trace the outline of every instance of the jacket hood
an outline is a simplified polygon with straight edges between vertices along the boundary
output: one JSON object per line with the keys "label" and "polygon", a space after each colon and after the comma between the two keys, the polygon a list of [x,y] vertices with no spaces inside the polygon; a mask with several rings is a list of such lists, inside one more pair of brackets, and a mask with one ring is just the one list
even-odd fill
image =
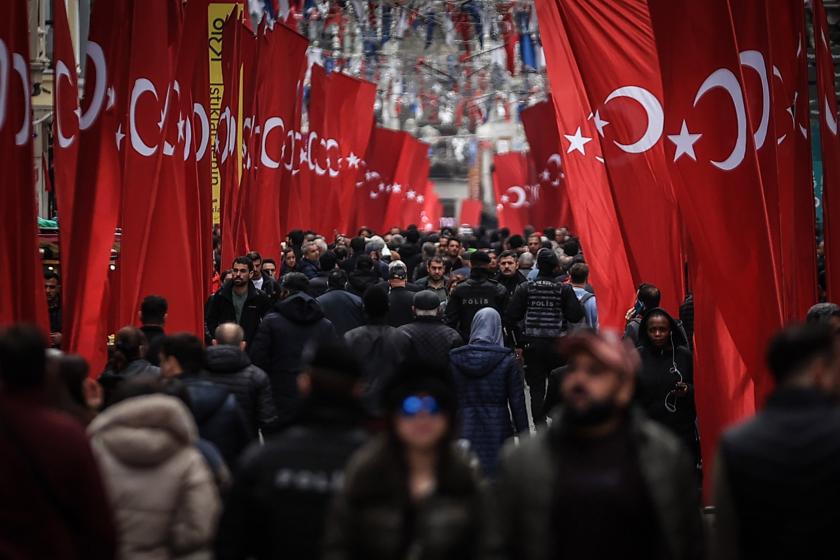
{"label": "jacket hood", "polygon": [[182,402],[174,397],[156,394],[127,399],[110,407],[94,419],[88,428],[88,432],[92,439],[102,444],[108,452],[124,464],[139,467],[153,467],[167,460],[185,447],[193,445],[197,438],[197,429],[190,412]]}
{"label": "jacket hood", "polygon": [[251,363],[248,355],[237,347],[233,346],[218,345],[216,346],[209,346],[206,350],[206,363],[208,371],[221,374],[230,373],[236,373],[248,367]]}
{"label": "jacket hood", "polygon": [[233,395],[225,388],[207,381],[200,380],[188,383],[187,387],[190,396],[192,413],[198,426],[202,425],[222,408],[225,404],[227,399]]}
{"label": "jacket hood", "polygon": [[[658,307],[649,310],[645,313],[640,323],[639,332],[639,345],[654,350],[655,348],[647,333],[647,323],[652,314],[664,315],[670,323],[673,347],[683,346],[687,346],[688,343],[683,334],[682,329],[678,328],[676,320],[664,309]],[[670,350],[672,345],[666,344],[665,350]]]}
{"label": "jacket hood", "polygon": [[358,293],[363,294],[368,287],[379,282],[380,277],[375,271],[354,271],[349,275],[348,282],[349,286]]}
{"label": "jacket hood", "polygon": [[298,292],[275,304],[274,308],[277,312],[290,321],[300,324],[311,324],[316,322],[324,317],[323,311],[317,301],[306,293]]}
{"label": "jacket hood", "polygon": [[505,358],[511,355],[511,350],[505,347],[479,343],[461,347],[454,350],[450,353],[450,357],[452,364],[462,373],[468,377],[475,378],[480,378],[485,376],[492,372]]}

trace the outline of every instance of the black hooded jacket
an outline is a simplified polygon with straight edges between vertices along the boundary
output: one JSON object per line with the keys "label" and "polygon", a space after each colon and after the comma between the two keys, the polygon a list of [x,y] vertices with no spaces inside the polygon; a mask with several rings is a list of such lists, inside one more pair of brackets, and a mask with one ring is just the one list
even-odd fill
{"label": "black hooded jacket", "polygon": [[[642,363],[636,387],[636,401],[645,411],[650,418],[659,422],[671,429],[680,436],[689,437],[693,435],[696,412],[694,397],[693,370],[692,354],[688,349],[686,340],[682,329],[678,327],[677,322],[663,308],[654,308],[647,312],[641,322],[639,332],[639,351]],[[671,324],[672,341],[663,347],[654,346],[647,333],[647,323],[653,313],[665,315]],[[680,380],[689,386],[688,395],[681,397],[670,396],[669,403],[676,403],[676,412],[670,412],[665,405],[665,399]]]}
{"label": "black hooded jacket", "polygon": [[331,322],[325,318],[322,309],[316,300],[304,292],[297,292],[274,305],[273,311],[266,316],[259,328],[250,349],[250,355],[253,363],[268,373],[278,412],[281,419],[291,413],[290,404],[297,397],[296,376],[302,369],[302,355],[307,345],[311,342],[319,344],[338,338]]}
{"label": "black hooded jacket", "polygon": [[[236,323],[236,315],[232,296],[233,282],[228,282],[217,292],[211,297],[206,310],[206,321],[207,332],[212,337],[219,325],[225,323]],[[253,339],[261,320],[269,308],[270,302],[268,297],[263,291],[259,290],[249,280],[247,297],[238,323],[243,329],[245,333],[245,340],[249,342]]]}
{"label": "black hooded jacket", "polygon": [[256,436],[257,429],[261,429],[265,435],[274,428],[277,422],[277,415],[271,390],[271,384],[265,371],[252,364],[247,354],[235,346],[218,345],[208,347],[206,353],[207,379],[216,384],[224,387],[234,394],[245,416],[253,436]]}

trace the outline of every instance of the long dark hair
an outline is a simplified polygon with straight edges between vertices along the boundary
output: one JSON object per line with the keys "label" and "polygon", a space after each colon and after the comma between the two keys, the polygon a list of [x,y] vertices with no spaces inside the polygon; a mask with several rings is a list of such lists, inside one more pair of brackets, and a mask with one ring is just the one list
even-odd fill
{"label": "long dark hair", "polygon": [[120,372],[127,368],[131,362],[143,357],[140,349],[147,347],[147,340],[144,334],[140,329],[130,326],[125,326],[117,332],[113,351],[110,356],[108,364],[111,370],[115,372]]}

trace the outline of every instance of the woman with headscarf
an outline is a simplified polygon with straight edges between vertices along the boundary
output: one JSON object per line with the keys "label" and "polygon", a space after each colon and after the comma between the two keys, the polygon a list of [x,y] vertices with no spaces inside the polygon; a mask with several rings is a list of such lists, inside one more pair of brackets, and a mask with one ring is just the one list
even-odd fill
{"label": "woman with headscarf", "polygon": [[451,368],[457,393],[462,437],[470,442],[471,449],[478,457],[485,475],[492,478],[495,474],[500,451],[505,441],[515,433],[527,433],[529,428],[524,395],[523,374],[513,352],[504,346],[500,314],[493,308],[482,308],[475,316],[472,323],[469,345],[450,351]]}

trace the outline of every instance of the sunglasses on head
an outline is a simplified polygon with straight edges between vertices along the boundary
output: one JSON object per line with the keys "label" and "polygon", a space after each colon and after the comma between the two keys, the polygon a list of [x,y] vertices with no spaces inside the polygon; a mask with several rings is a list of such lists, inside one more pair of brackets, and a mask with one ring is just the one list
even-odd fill
{"label": "sunglasses on head", "polygon": [[440,405],[435,397],[429,396],[412,395],[405,398],[401,406],[401,412],[403,416],[413,417],[424,411],[432,415],[440,413],[441,409]]}

